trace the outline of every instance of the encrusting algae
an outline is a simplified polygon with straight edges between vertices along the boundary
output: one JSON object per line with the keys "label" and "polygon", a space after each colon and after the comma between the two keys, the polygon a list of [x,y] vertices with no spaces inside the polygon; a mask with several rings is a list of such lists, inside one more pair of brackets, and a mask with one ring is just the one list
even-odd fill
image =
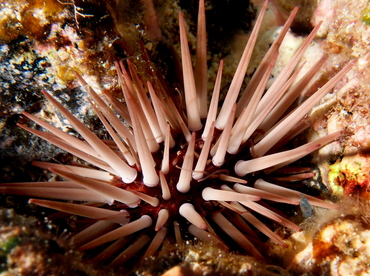
{"label": "encrusting algae", "polygon": [[267,0],[263,5],[223,102],[219,104],[223,65],[221,59],[211,98],[208,104],[208,91],[205,10],[204,2],[200,0],[197,35],[197,46],[194,69],[189,48],[183,14],[179,15],[183,88],[173,91],[166,86],[143,48],[140,56],[145,63],[138,65],[129,58],[115,64],[124,104],[107,90],[97,91],[76,71],[75,76],[88,94],[88,101],[107,132],[101,139],[75,117],[47,91],[43,90],[43,94],[73,128],[78,137],[62,130],[27,112],[21,113],[46,130],[31,129],[24,124],[17,124],[22,128],[68,152],[77,157],[72,164],[33,161],[34,166],[51,171],[58,176],[52,181],[1,184],[0,192],[31,197],[30,203],[78,216],[76,230],[69,239],[73,246],[87,255],[96,264],[126,271],[147,258],[157,258],[158,251],[163,250],[168,254],[170,247],[175,255],[189,250],[188,241],[194,238],[223,250],[243,253],[263,262],[266,240],[287,248],[286,236],[273,232],[270,220],[293,232],[300,231],[300,227],[289,220],[279,210],[291,212],[299,203],[329,209],[339,209],[337,205],[284,186],[293,182],[309,179],[315,175],[310,168],[290,164],[341,137],[343,129],[291,149],[289,142],[308,127],[305,115],[350,72],[356,61],[341,64],[341,69],[314,93],[295,108],[294,103],[329,57],[323,55],[299,80],[295,79],[304,66],[299,61],[320,28],[319,22],[269,87],[268,83],[281,44],[293,21],[298,9],[294,9],[245,88],[242,86],[267,5]]}

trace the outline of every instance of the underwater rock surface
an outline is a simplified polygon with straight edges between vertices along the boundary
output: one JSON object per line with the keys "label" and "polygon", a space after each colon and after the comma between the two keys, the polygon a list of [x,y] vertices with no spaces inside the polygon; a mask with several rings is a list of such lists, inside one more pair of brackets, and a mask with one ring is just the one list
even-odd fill
{"label": "underwater rock surface", "polygon": [[[46,120],[58,126],[66,121],[53,111],[49,104],[41,102],[40,89],[44,88],[53,91],[63,99],[63,104],[99,134],[98,125],[93,114],[87,108],[87,104],[84,99],[85,93],[80,89],[75,81],[73,70],[78,71],[90,83],[95,84],[97,88],[115,90],[118,86],[113,63],[117,57],[124,58],[123,49],[132,56],[136,55],[139,47],[138,38],[144,41],[144,46],[157,55],[156,40],[159,35],[147,28],[151,23],[145,23],[151,8],[136,6],[118,7],[127,13],[125,22],[112,16],[113,1],[101,6],[96,1],[86,4],[80,1],[64,5],[56,1],[49,1],[45,7],[36,1],[8,1],[0,7],[0,15],[5,15],[0,23],[0,98],[1,164],[2,182],[47,179],[44,173],[28,166],[29,161],[54,158],[62,163],[71,158],[58,149],[43,142],[19,130],[14,124],[20,119],[18,114],[24,110],[38,113]],[[328,134],[344,127],[349,131],[345,140],[322,149],[313,162],[319,167],[323,181],[331,191],[335,181],[328,177],[330,168],[335,161],[340,162],[343,156],[360,152],[365,156],[369,145],[369,121],[368,117],[370,88],[369,55],[369,27],[363,18],[363,12],[369,4],[365,1],[353,1],[355,2],[335,1],[335,8],[322,16],[323,4],[331,5],[331,1],[322,1],[314,13],[313,24],[320,18],[325,20],[325,31],[312,47],[314,53],[329,53],[329,61],[333,64],[343,64],[350,59],[359,58],[356,69],[343,89],[327,96],[310,116],[316,131],[312,136]],[[314,273],[318,271],[331,274],[330,263],[336,261],[339,255],[335,252],[347,252],[354,249],[363,254],[367,252],[365,247],[347,249],[343,244],[358,244],[358,240],[345,240],[346,233],[358,225],[358,221],[350,218],[338,219],[333,218],[321,231],[301,242],[315,249],[321,244],[320,239],[330,231],[336,232],[342,243],[335,248],[328,246],[323,247],[329,257],[325,258],[316,254],[310,265],[288,265],[283,268],[276,268],[255,263],[255,260],[242,256],[224,255],[219,268],[213,262],[217,256],[207,254],[207,247],[194,245],[194,251],[189,251],[187,257],[183,257],[183,266],[199,275],[216,271],[222,275],[233,262],[236,268],[232,271],[235,275],[252,271],[258,273],[264,271],[265,275],[287,275],[299,272]],[[162,1],[163,6],[155,7],[159,16],[175,17],[180,7]],[[357,239],[368,240],[368,224],[364,223]],[[348,271],[345,262],[352,263],[346,254],[341,260],[340,271]],[[330,78],[332,68],[329,64],[327,70],[322,78]],[[22,207],[10,202],[10,206],[27,214]],[[29,259],[34,255],[33,251],[22,250],[22,254],[28,254]],[[150,275],[151,268],[143,268],[142,275]],[[177,25],[175,24],[164,31],[177,30]],[[322,224],[321,220],[316,226],[312,226],[311,233]],[[283,252],[287,257],[294,253]],[[13,229],[18,234],[20,228]],[[341,216],[339,211],[335,216]],[[41,258],[49,257],[45,254]],[[128,36],[123,38],[122,33]]]}

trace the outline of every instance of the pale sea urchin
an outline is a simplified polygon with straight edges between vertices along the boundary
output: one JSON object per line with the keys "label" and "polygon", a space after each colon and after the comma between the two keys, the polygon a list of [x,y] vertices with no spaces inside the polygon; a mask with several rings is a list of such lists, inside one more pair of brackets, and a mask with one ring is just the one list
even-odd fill
{"label": "pale sea urchin", "polygon": [[218,107],[223,61],[220,64],[209,107],[207,96],[207,63],[204,1],[200,1],[198,23],[196,64],[194,73],[189,51],[183,15],[179,16],[184,91],[184,104],[176,102],[172,94],[167,92],[148,61],[149,81],[137,74],[135,67],[130,61],[117,63],[116,67],[125,100],[124,105],[106,92],[98,94],[76,73],[78,79],[89,94],[89,101],[112,139],[103,141],[79,121],[63,106],[44,90],[44,95],[69,122],[85,140],[80,140],[25,112],[23,114],[49,132],[31,129],[23,125],[21,127],[87,162],[90,166],[80,164],[66,165],[34,161],[35,166],[47,169],[67,180],[63,181],[1,184],[0,192],[56,200],[30,199],[31,203],[88,218],[85,229],[71,237],[74,246],[82,251],[100,248],[93,259],[117,267],[146,248],[144,257],[153,256],[169,233],[173,232],[177,243],[182,243],[182,235],[187,231],[201,240],[213,242],[222,248],[228,248],[223,239],[227,236],[246,252],[258,258],[263,258],[258,248],[258,237],[253,229],[257,229],[275,242],[285,246],[283,239],[267,227],[259,217],[263,216],[299,232],[300,228],[270,208],[264,200],[298,206],[302,196],[312,205],[327,208],[337,208],[334,204],[264,181],[301,180],[314,176],[305,168],[286,168],[284,174],[282,168],[340,137],[341,132],[334,133],[291,150],[279,151],[282,146],[308,127],[303,119],[313,106],[340,81],[353,66],[353,61],[348,64],[307,100],[289,112],[289,108],[325,61],[326,57],[321,58],[297,83],[291,86],[302,66],[296,68],[301,57],[321,25],[317,25],[270,87],[266,87],[281,44],[297,12],[297,7],[293,11],[243,92],[241,88],[267,5],[267,0],[262,8],[219,112]]}

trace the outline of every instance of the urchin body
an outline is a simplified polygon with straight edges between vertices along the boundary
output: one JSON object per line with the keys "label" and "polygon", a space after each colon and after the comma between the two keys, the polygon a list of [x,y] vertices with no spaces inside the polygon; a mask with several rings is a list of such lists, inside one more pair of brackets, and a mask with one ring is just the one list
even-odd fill
{"label": "urchin body", "polygon": [[[89,94],[89,101],[113,140],[103,141],[75,118],[46,91],[42,92],[85,140],[79,140],[27,113],[25,115],[46,129],[48,132],[33,130],[25,126],[22,127],[91,164],[91,167],[35,162],[36,166],[48,169],[67,180],[50,183],[18,183],[1,187],[1,192],[52,199],[54,200],[30,199],[31,203],[89,218],[95,222],[86,224],[86,228],[72,238],[75,246],[83,251],[111,243],[96,256],[94,260],[107,261],[114,267],[126,261],[146,247],[145,257],[155,254],[169,232],[174,233],[177,244],[182,242],[182,234],[187,231],[200,239],[212,242],[223,248],[229,248],[220,238],[225,234],[249,254],[262,259],[260,252],[251,241],[258,238],[247,222],[276,242],[285,247],[283,239],[274,233],[253,214],[257,213],[294,230],[300,228],[270,209],[268,205],[260,204],[264,200],[287,204],[298,205],[304,194],[269,183],[262,179],[267,175],[274,180],[274,172],[304,156],[339,137],[342,133],[338,132],[291,150],[279,151],[278,145],[286,143],[306,127],[301,118],[350,70],[353,63],[347,65],[311,97],[287,114],[288,109],[311,78],[325,61],[325,57],[319,60],[297,84],[291,85],[301,68],[295,69],[301,56],[318,30],[318,24],[268,90],[266,85],[278,54],[279,47],[295,16],[295,9],[253,76],[244,92],[240,91],[267,3],[263,7],[220,110],[218,105],[223,63],[221,60],[210,104],[207,103],[206,42],[204,4],[201,0],[199,12],[198,37],[199,42],[194,73],[188,46],[183,18],[180,13],[180,30],[184,88],[184,103],[176,105],[152,70],[148,81],[137,73],[132,62],[117,63],[117,72],[125,100],[123,105],[106,92],[99,95],[77,74],[78,78]],[[314,175],[303,168],[291,168],[285,178],[290,181],[310,177]],[[310,204],[327,208],[337,208],[333,204],[305,195]]]}

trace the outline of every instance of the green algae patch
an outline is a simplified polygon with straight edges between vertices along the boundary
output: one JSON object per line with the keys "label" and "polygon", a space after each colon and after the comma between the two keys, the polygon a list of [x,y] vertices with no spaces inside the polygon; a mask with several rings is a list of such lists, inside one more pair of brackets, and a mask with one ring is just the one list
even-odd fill
{"label": "green algae patch", "polygon": [[369,2],[367,7],[362,11],[362,14],[361,21],[367,25],[370,26],[370,2]]}
{"label": "green algae patch", "polygon": [[17,237],[10,237],[7,239],[3,240],[0,244],[0,273],[7,270],[6,264],[7,262],[7,257],[8,253],[20,243],[20,239]]}

